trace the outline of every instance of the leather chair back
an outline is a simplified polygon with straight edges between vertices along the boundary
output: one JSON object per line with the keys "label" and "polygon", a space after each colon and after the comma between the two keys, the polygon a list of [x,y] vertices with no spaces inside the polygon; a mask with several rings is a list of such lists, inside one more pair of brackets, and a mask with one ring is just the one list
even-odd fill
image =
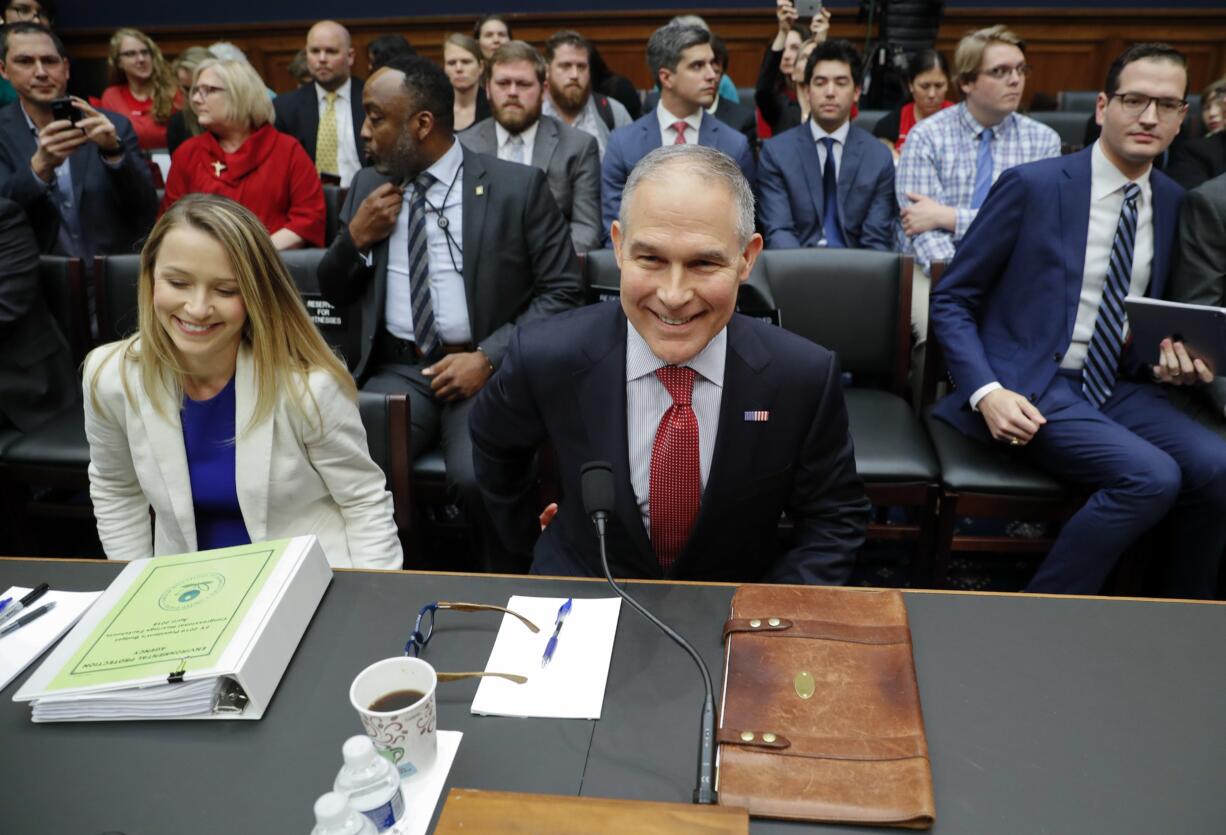
{"label": "leather chair back", "polygon": [[392,493],[394,501],[394,518],[403,543],[412,526],[411,467],[409,459],[410,439],[409,407],[406,395],[362,391],[358,397],[358,408],[367,436],[369,455],[386,475],[388,490]]}
{"label": "leather chair back", "polygon": [[335,237],[339,228],[339,213],[348,190],[335,185],[323,184],[323,190],[326,214],[324,246],[331,244]]}
{"label": "leather chair back", "polygon": [[324,300],[320,291],[317,275],[318,264],[327,250],[313,248],[284,251],[280,254],[307,307],[308,312],[328,344],[340,354],[351,371],[361,357],[361,319],[360,306],[356,304],[343,308],[337,308]]}
{"label": "leather chair back", "polygon": [[41,255],[40,259],[39,278],[45,303],[52,317],[68,341],[74,366],[80,364],[91,343],[88,307],[83,265],[80,259],[49,255]]}
{"label": "leather chair back", "polygon": [[127,337],[138,330],[138,285],[141,257],[137,254],[100,256],[96,258],[94,272],[95,310],[99,342],[106,343]]}

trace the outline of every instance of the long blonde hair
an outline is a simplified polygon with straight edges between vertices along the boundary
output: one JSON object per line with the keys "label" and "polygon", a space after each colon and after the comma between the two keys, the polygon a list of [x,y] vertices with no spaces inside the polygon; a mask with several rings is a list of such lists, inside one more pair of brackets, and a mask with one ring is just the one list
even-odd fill
{"label": "long blonde hair", "polygon": [[[138,333],[110,347],[123,361],[137,364],[144,393],[164,417],[170,418],[168,406],[181,404],[187,374],[170,336],[158,321],[153,304],[154,272],[160,248],[169,230],[185,225],[208,234],[225,249],[247,312],[241,339],[251,351],[257,396],[248,429],[272,414],[284,390],[294,392],[291,402],[308,419],[307,400],[318,410],[304,379],[312,370],[323,370],[332,376],[349,398],[356,400],[356,387],[350,374],[317,331],[287,270],[262,223],[248,209],[227,198],[209,194],[190,194],[177,201],[156,223],[141,252],[138,286]],[[98,365],[90,386],[91,396],[97,406],[98,377],[109,358]],[[137,400],[125,373],[120,375],[128,401],[136,406]]]}
{"label": "long blonde hair", "polygon": [[127,84],[126,73],[120,68],[120,54],[122,41],[126,37],[132,38],[140,42],[150,53],[152,69],[151,82],[153,91],[152,100],[153,104],[151,114],[155,122],[164,125],[175,111],[174,103],[178,87],[177,82],[160,49],[153,40],[139,30],[131,28],[119,28],[110,39],[108,61],[113,84]]}
{"label": "long blonde hair", "polygon": [[[185,70],[191,74],[194,81],[196,67],[202,62],[212,57],[206,48],[199,46],[191,46],[178,55],[170,67],[177,83],[179,69]],[[191,102],[190,83],[189,89],[184,95],[185,102],[183,112],[184,123],[190,136],[195,136],[200,134],[202,130],[196,118]]]}

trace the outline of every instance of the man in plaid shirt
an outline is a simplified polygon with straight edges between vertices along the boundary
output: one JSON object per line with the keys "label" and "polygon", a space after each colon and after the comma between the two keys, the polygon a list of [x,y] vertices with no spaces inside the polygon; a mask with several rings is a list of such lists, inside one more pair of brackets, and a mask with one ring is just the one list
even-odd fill
{"label": "man in plaid shirt", "polygon": [[1006,170],[1021,164],[1060,155],[1061,145],[1056,131],[1017,112],[1030,68],[1025,62],[1024,43],[1002,25],[973,32],[961,40],[955,53],[956,80],[964,95],[964,102],[923,119],[909,134],[897,169],[896,192],[901,214],[900,250],[916,255],[912,302],[912,324],[917,336],[915,359],[919,360],[926,340],[930,265],[934,260],[949,261],[995,180]]}

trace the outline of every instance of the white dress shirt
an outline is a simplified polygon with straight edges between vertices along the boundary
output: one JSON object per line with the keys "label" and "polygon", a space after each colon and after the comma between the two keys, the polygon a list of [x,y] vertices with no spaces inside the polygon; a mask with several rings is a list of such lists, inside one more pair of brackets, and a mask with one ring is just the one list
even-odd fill
{"label": "white dress shirt", "polygon": [[[649,501],[651,456],[660,422],[673,401],[668,391],[655,375],[655,371],[669,364],[657,357],[632,324],[627,323],[626,377],[628,449],[632,483],[643,524],[650,536],[650,506]],[[698,421],[701,484],[704,494],[710,472],[719,422],[728,333],[724,327],[701,352],[683,366],[693,368],[696,373],[691,398],[691,405]]]}
{"label": "white dress shirt", "polygon": [[[1129,295],[1145,295],[1151,276],[1154,250],[1153,235],[1153,211],[1149,169],[1135,181],[1130,180],[1106,158],[1098,141],[1091,151],[1091,202],[1081,292],[1071,342],[1060,365],[1063,370],[1080,371],[1083,366],[1095,325],[1106,279],[1112,249],[1124,202],[1123,189],[1130,182],[1135,182],[1140,188],[1137,223]],[[983,386],[971,395],[969,402],[974,410],[985,395],[1002,387],[995,381]],[[1125,321],[1125,340],[1128,334],[1128,325]]]}
{"label": "white dress shirt", "polygon": [[[436,178],[426,193],[428,268],[433,312],[441,341],[449,346],[473,341],[462,272],[463,262],[462,171],[463,155],[459,141],[453,141],[452,147],[426,170]],[[402,339],[414,341],[408,262],[408,220],[415,191],[411,186],[405,190],[404,201],[389,241],[385,311],[386,328],[392,335]],[[445,230],[439,224],[439,209],[448,222]]]}
{"label": "white dress shirt", "polygon": [[655,110],[661,133],[662,145],[675,145],[678,134],[673,125],[679,121],[684,121],[688,126],[684,135],[686,144],[699,144],[699,135],[704,111],[700,108],[689,116],[683,119],[671,113],[661,104],[658,104]]}
{"label": "white dress shirt", "polygon": [[[340,187],[348,188],[353,177],[362,166],[358,153],[354,132],[352,114],[351,79],[347,79],[335,92],[334,112],[336,124],[338,145],[337,150],[338,174],[340,178]],[[326,91],[317,82],[314,86],[317,94],[320,120],[322,120],[326,107]]]}
{"label": "white dress shirt", "polygon": [[[518,135],[523,139],[524,153],[522,164],[532,165],[535,141],[539,125],[539,119]],[[500,124],[495,121],[495,127],[498,158],[507,161],[513,161],[510,155],[510,142],[513,135]]]}
{"label": "white dress shirt", "polygon": [[819,173],[825,171],[826,157],[826,147],[822,140],[827,137],[834,138],[833,148],[836,179],[841,172],[841,159],[850,128],[850,121],[846,121],[832,133],[828,133],[817,124],[816,120],[810,118],[809,122],[812,135],[816,144],[819,161]]}

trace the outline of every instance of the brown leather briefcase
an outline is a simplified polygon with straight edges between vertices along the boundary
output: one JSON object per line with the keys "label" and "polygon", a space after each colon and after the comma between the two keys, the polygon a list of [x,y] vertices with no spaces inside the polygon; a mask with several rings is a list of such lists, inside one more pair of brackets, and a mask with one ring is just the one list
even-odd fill
{"label": "brown leather briefcase", "polygon": [[934,820],[933,788],[906,612],[901,593],[817,587],[748,585],[736,589],[725,631],[725,673],[718,734],[719,750],[717,785],[720,804],[747,807],[752,816],[813,821],[929,828]]}

